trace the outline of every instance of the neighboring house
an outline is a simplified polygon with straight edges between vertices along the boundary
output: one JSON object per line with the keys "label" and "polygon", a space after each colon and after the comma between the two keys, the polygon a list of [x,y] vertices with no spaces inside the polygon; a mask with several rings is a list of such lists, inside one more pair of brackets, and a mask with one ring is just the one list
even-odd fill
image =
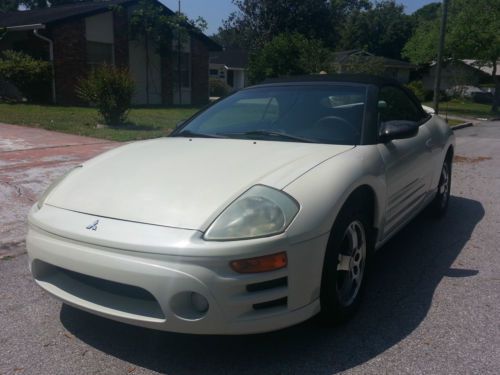
{"label": "neighboring house", "polygon": [[[461,86],[465,85],[472,86],[477,86],[484,83],[488,83],[492,81],[491,77],[493,68],[490,66],[478,66],[476,60],[452,60],[450,61],[445,61],[442,68],[441,79],[441,90],[447,90],[456,86]],[[431,63],[429,67],[422,77],[422,80],[425,90],[432,90],[434,86],[436,67],[436,63]],[[500,64],[497,67],[497,76],[500,76]]]}
{"label": "neighboring house", "polygon": [[[8,49],[21,50],[35,57],[52,61],[54,69],[53,96],[54,101],[59,104],[79,104],[79,99],[74,91],[79,79],[86,76],[95,66],[105,63],[128,68],[136,84],[136,92],[133,99],[134,105],[167,105],[179,103],[179,89],[175,77],[182,76],[182,104],[203,104],[208,102],[208,89],[209,51],[220,50],[220,46],[203,34],[193,30],[182,46],[181,71],[177,68],[177,54],[174,42],[174,52],[168,56],[160,56],[153,42],[145,43],[144,39],[137,41],[129,37],[129,22],[131,15],[139,0],[104,0],[98,1],[78,3],[37,10],[0,13],[0,28],[6,28],[7,32],[0,42],[0,51]],[[149,69],[146,69],[147,56],[149,56]],[[165,8],[169,14],[174,14],[171,10]]]}
{"label": "neighboring house", "polygon": [[337,72],[340,73],[352,72],[353,65],[360,64],[379,64],[382,71],[381,75],[391,78],[393,78],[404,84],[409,82],[410,78],[410,72],[417,67],[409,62],[384,57],[376,56],[363,50],[355,49],[356,50],[341,51],[333,54],[333,64]]}
{"label": "neighboring house", "polygon": [[247,80],[248,52],[243,50],[226,50],[222,51],[215,51],[210,53],[210,62],[209,69],[210,78],[215,78],[224,82],[233,90],[241,89],[247,85]]}

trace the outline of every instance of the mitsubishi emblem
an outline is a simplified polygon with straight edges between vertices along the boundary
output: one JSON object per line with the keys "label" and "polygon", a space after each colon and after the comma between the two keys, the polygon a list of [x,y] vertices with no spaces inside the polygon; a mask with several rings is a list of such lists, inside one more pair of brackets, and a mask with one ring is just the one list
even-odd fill
{"label": "mitsubishi emblem", "polygon": [[95,222],[87,226],[86,229],[96,231],[97,229],[97,225],[98,227],[99,220],[96,220]]}

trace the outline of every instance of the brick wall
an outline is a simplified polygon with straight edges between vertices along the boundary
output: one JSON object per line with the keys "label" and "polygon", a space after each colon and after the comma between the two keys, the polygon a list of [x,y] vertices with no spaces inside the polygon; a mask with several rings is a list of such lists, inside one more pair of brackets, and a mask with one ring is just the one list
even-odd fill
{"label": "brick wall", "polygon": [[86,62],[85,20],[82,18],[54,25],[50,31],[52,39],[54,43],[54,61],[57,99],[57,103],[65,105],[81,104],[81,102],[75,93],[75,88],[79,79],[86,76],[88,70]]}
{"label": "brick wall", "polygon": [[193,37],[191,43],[191,63],[192,69],[191,75],[192,79],[191,81],[192,91],[191,96],[193,105],[202,105],[208,103],[209,99],[209,86],[208,88],[209,80],[208,78],[209,74],[209,52],[206,46],[199,40]]}

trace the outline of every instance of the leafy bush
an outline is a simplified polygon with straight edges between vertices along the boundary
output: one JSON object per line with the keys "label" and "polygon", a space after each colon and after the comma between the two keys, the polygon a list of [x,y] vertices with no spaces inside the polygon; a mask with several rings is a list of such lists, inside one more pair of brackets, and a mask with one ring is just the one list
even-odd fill
{"label": "leafy bush", "polygon": [[5,50],[0,57],[0,77],[18,88],[29,101],[42,102],[50,101],[50,87],[52,75],[51,64],[46,61],[36,59],[22,52],[10,50]]}
{"label": "leafy bush", "polygon": [[134,83],[127,69],[115,67],[110,65],[104,65],[92,71],[87,78],[81,79],[76,89],[77,95],[90,105],[96,106],[105,123],[111,126],[118,126],[124,123],[127,117],[135,87]]}
{"label": "leafy bush", "polygon": [[412,81],[406,85],[408,89],[410,89],[418,99],[422,102],[427,100],[427,94],[425,89],[424,88],[422,81]]}
{"label": "leafy bush", "polygon": [[210,78],[209,83],[209,88],[210,96],[213,97],[221,97],[225,96],[230,92],[231,88],[226,83],[219,79],[215,78]]}

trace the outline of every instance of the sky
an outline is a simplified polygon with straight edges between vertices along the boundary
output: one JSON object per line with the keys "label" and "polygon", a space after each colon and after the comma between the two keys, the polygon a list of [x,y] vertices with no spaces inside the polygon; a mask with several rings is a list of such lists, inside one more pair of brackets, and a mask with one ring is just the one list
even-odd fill
{"label": "sky", "polygon": [[[233,5],[231,0],[181,0],[181,9],[189,18],[196,19],[198,16],[202,16],[208,23],[208,28],[205,34],[210,35],[216,33],[223,20],[232,12],[237,8]],[[397,0],[397,2],[404,5],[406,13],[410,14],[422,6],[432,2],[441,1],[439,0]],[[178,0],[160,0],[172,10],[177,10],[178,4]]]}

